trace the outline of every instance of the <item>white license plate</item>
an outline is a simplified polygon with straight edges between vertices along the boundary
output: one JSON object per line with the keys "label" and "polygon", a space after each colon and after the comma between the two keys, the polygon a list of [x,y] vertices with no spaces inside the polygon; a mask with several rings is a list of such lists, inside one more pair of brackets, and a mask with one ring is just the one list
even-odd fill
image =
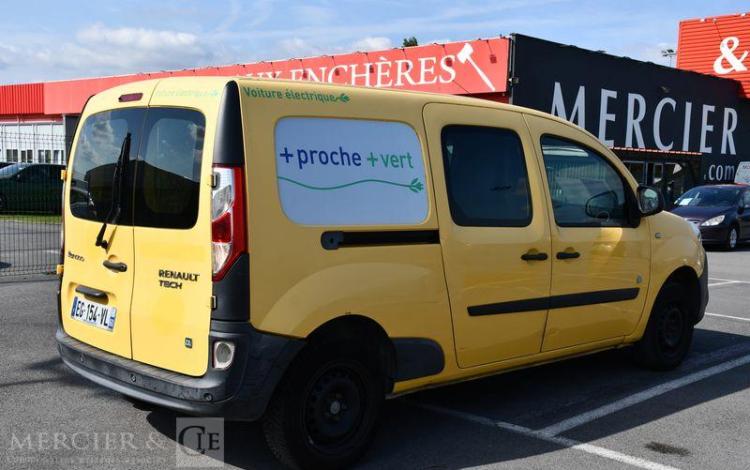
{"label": "white license plate", "polygon": [[116,315],[116,308],[87,300],[76,296],[73,300],[71,311],[72,318],[83,322],[109,331],[113,331]]}

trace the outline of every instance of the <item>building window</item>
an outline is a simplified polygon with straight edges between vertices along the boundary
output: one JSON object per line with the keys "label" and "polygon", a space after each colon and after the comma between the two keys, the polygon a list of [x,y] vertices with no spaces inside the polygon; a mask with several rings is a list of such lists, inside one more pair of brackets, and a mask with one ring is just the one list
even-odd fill
{"label": "building window", "polygon": [[39,162],[42,163],[52,163],[52,159],[51,150],[39,150]]}
{"label": "building window", "polygon": [[7,149],[6,152],[6,161],[9,162],[17,163],[18,161],[18,150],[16,149]]}

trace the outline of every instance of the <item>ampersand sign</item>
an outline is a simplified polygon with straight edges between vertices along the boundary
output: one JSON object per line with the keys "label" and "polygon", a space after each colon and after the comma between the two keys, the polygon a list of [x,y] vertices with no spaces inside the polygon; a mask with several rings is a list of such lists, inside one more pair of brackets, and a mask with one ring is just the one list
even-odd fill
{"label": "ampersand sign", "polygon": [[[713,65],[714,71],[718,74],[724,75],[734,71],[738,72],[747,70],[747,67],[743,63],[748,55],[748,51],[745,51],[739,58],[734,55],[734,51],[739,47],[740,42],[737,37],[730,36],[722,40],[720,47],[721,54],[715,61]],[[730,65],[727,67],[723,66],[725,61]]]}

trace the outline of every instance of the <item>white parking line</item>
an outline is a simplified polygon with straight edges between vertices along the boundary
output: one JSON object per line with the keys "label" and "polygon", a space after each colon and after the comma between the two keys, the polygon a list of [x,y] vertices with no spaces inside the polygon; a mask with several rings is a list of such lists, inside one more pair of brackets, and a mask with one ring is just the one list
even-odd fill
{"label": "white parking line", "polygon": [[731,279],[721,278],[709,277],[709,281],[718,281],[736,283],[750,284],[750,281],[737,280]]}
{"label": "white parking line", "polygon": [[538,431],[542,435],[552,437],[582,425],[614,413],[677,389],[744,365],[750,364],[750,354],[749,354],[679,378],[656,386],[622,399],[549,426]]}
{"label": "white parking line", "polygon": [[678,470],[674,467],[668,466],[594,445],[579,442],[568,438],[557,436],[550,436],[528,428],[467,413],[439,406],[421,403],[409,402],[416,406],[431,411],[478,424],[493,427],[558,445],[564,448],[570,448],[636,467],[649,470]]}
{"label": "white parking line", "polygon": [[708,287],[714,287],[726,285],[739,284],[744,282],[740,281],[720,281],[722,282],[710,283],[709,282]]}
{"label": "white parking line", "polygon": [[723,318],[742,321],[749,322],[750,322],[750,318],[746,318],[742,317],[727,315],[712,313],[706,312],[705,315],[707,316]]}

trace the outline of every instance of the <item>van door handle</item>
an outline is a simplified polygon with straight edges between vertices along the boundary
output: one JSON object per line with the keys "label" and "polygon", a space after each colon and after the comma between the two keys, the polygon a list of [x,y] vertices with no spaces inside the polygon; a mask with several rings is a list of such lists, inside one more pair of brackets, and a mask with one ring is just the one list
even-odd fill
{"label": "van door handle", "polygon": [[88,287],[84,285],[78,285],[75,290],[76,292],[84,295],[85,296],[100,299],[107,299],[107,294],[100,290]]}
{"label": "van door handle", "polygon": [[548,259],[548,255],[545,253],[536,253],[528,252],[521,255],[521,259],[525,261],[543,261]]}
{"label": "van door handle", "polygon": [[113,271],[120,272],[126,272],[127,270],[127,266],[125,263],[119,262],[112,262],[108,260],[103,261],[103,266]]}
{"label": "van door handle", "polygon": [[572,252],[562,251],[564,252],[559,252],[556,254],[556,258],[561,260],[570,259],[576,259],[580,257],[580,253],[578,252]]}

